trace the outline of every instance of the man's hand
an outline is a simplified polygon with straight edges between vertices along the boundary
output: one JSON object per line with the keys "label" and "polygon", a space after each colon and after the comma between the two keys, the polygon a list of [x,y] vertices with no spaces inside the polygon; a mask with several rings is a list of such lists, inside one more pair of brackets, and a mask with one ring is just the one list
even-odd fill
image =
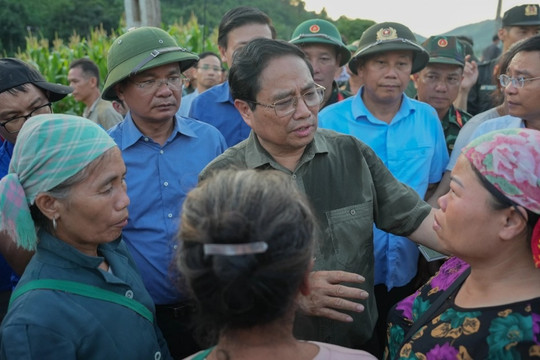
{"label": "man's hand", "polygon": [[324,317],[335,320],[346,322],[352,322],[353,320],[351,316],[342,312],[343,310],[348,311],[361,312],[364,310],[364,306],[348,299],[359,300],[363,300],[368,297],[368,293],[364,290],[343,285],[342,283],[356,283],[360,284],[365,281],[364,277],[357,274],[343,271],[316,271],[310,273],[308,281],[309,293],[300,295],[298,299],[300,310],[309,315]]}
{"label": "man's hand", "polygon": [[467,55],[465,59],[465,63],[463,71],[463,79],[460,87],[468,93],[469,91],[476,82],[479,74],[478,70],[478,66],[476,61],[471,61],[471,55]]}
{"label": "man's hand", "polygon": [[463,70],[463,77],[457,97],[453,103],[455,107],[464,111],[467,111],[467,103],[468,95],[471,89],[476,83],[479,75],[478,66],[476,61],[471,61],[471,55],[467,55],[465,58],[465,64]]}

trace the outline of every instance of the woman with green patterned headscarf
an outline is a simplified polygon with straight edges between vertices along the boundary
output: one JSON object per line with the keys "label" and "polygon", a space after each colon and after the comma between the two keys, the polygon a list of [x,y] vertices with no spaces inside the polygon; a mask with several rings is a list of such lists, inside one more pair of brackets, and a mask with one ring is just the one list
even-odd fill
{"label": "woman with green patterned headscarf", "polygon": [[0,181],[0,232],[5,231],[20,247],[36,251],[11,297],[10,307],[0,329],[0,359],[38,358],[43,359],[66,359],[70,358],[99,359],[117,358],[144,359],[171,358],[154,318],[155,309],[125,244],[121,238],[122,228],[127,224],[129,200],[124,179],[126,170],[119,148],[103,129],[89,120],[76,116],[49,114],[31,117],[19,132],[8,174]]}
{"label": "woman with green patterned headscarf", "polygon": [[440,207],[435,213],[433,227],[446,251],[453,256],[442,265],[438,274],[414,294],[398,303],[389,315],[387,359],[411,358],[436,359],[526,359],[539,357],[540,351],[540,132],[533,129],[518,128],[494,131],[477,138],[464,148],[452,172],[450,191],[438,200]]}

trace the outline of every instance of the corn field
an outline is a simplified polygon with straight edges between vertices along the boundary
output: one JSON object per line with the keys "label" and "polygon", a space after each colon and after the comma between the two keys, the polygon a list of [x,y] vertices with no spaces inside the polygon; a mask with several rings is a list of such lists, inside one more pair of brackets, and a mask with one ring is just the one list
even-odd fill
{"label": "corn field", "polygon": [[[125,26],[109,34],[101,27],[92,29],[88,38],[83,38],[75,33],[71,36],[67,44],[60,39],[49,40],[30,33],[26,38],[26,48],[18,51],[16,57],[32,65],[40,71],[48,81],[68,85],[67,77],[69,66],[72,61],[80,58],[87,57],[95,62],[100,70],[100,85],[104,84],[107,72],[107,56],[108,50],[115,38],[125,32]],[[195,53],[199,53],[203,51],[213,51],[218,53],[217,42],[217,31],[212,32],[203,42],[203,35],[204,25],[199,24],[196,17],[192,16],[186,24],[178,23],[162,27],[182,46]],[[69,96],[54,104],[52,109],[57,113],[64,113],[81,115],[85,105],[77,102]]]}

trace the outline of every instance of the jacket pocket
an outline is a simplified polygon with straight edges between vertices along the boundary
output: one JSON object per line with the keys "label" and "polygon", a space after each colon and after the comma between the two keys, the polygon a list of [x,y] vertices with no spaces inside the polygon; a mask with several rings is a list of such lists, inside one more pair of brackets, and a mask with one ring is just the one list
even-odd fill
{"label": "jacket pocket", "polygon": [[348,268],[356,268],[359,264],[355,262],[368,258],[373,258],[373,211],[372,202],[370,201],[365,203],[353,205],[338,209],[326,212],[328,224],[328,232],[327,236],[330,240],[338,263]]}

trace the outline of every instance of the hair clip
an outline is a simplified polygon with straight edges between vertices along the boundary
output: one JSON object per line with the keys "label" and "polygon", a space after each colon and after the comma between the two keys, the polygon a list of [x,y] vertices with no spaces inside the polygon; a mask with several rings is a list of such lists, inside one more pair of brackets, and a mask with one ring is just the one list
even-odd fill
{"label": "hair clip", "polygon": [[257,242],[234,244],[204,244],[203,249],[205,255],[217,255],[232,256],[254,254],[267,252],[266,251],[268,248],[268,244],[265,242],[259,241],[261,242]]}

